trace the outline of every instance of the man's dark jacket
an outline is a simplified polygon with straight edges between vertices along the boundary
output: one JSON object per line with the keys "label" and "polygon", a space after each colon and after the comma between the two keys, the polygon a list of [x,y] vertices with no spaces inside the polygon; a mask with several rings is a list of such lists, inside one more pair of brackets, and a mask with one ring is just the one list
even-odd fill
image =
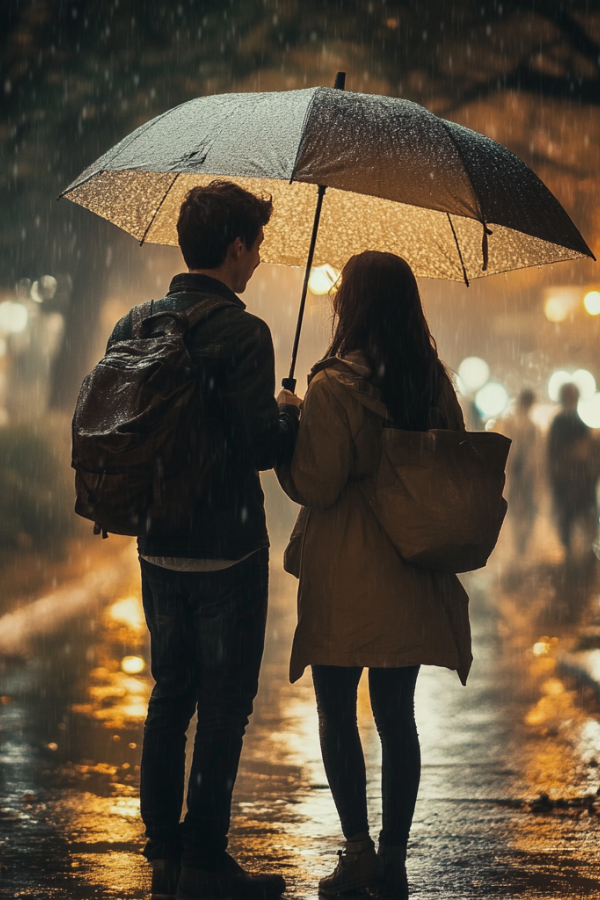
{"label": "man's dark jacket", "polygon": [[[223,282],[202,275],[183,273],[173,279],[166,297],[153,303],[152,314],[166,310],[183,311],[202,299],[218,297],[229,301],[226,305],[215,310],[191,329],[187,336],[188,349],[199,370],[208,365],[219,383],[219,402],[230,452],[224,453],[222,463],[210,475],[208,493],[198,502],[191,525],[185,532],[138,538],[138,548],[141,555],[236,560],[255,550],[269,545],[265,519],[264,500],[258,471],[270,469],[277,463],[291,457],[298,427],[298,409],[292,405],[278,407],[275,397],[274,353],[270,330],[263,320],[245,311],[245,304]],[[107,345],[132,338],[131,312],[117,323]]]}
{"label": "man's dark jacket", "polygon": [[588,507],[595,504],[596,485],[598,474],[595,447],[590,428],[582,421],[576,409],[563,409],[556,415],[551,424],[548,436],[547,451],[549,469],[550,483],[555,499],[559,502],[567,502],[573,507]]}

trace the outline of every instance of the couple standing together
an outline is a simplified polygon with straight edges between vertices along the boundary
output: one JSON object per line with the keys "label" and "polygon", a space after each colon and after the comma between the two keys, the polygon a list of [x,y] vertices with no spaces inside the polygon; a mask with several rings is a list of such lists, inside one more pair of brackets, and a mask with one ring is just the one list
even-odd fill
{"label": "couple standing together", "polygon": [[[329,896],[370,887],[389,900],[407,898],[406,848],[419,785],[420,751],[414,716],[414,690],[421,663],[454,668],[464,684],[471,661],[467,595],[455,576],[409,566],[397,554],[374,515],[359,485],[376,473],[382,427],[424,431],[440,420],[453,430],[465,429],[460,407],[425,320],[415,278],[407,262],[389,253],[367,252],[349,259],[334,301],[334,335],[325,357],[313,368],[304,402],[286,390],[275,400],[274,352],[268,325],[248,312],[239,298],[260,261],[260,247],[273,205],[224,180],[189,192],[178,219],[179,243],[189,272],[175,276],[166,297],[153,305],[153,313],[171,310],[184,312],[199,302],[211,304],[211,312],[189,330],[186,343],[197,365],[213,365],[220,379],[221,445],[207,491],[186,532],[139,539],[143,602],[151,639],[152,674],[155,680],[145,728],[141,770],[141,812],[148,839],[145,854],[153,869],[152,897],[185,900],[273,900],[286,889],[281,875],[248,873],[226,852],[231,803],[244,734],[257,690],[266,621],[268,584],[268,541],[259,471],[275,467],[282,487],[302,508],[285,556],[285,569],[299,578],[299,621],[293,643],[290,678],[293,682],[311,665],[317,705],[323,761],[346,841],[334,871],[320,881],[319,890]],[[365,764],[356,721],[357,690],[363,667],[368,667],[371,704],[382,745],[382,828],[377,851],[368,831]],[[186,730],[196,710],[198,719],[184,821],[180,822],[184,793]],[[132,337],[131,312],[116,325],[108,345]]]}

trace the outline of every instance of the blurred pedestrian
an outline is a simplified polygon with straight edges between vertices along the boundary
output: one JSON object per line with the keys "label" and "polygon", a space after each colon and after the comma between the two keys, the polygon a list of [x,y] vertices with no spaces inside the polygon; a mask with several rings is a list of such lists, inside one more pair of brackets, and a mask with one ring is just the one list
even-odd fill
{"label": "blurred pedestrian", "polygon": [[[141,812],[148,840],[144,853],[153,866],[152,896],[210,900],[272,900],[286,888],[281,875],[247,873],[227,852],[231,801],[244,735],[257,689],[266,622],[268,581],[268,539],[259,473],[292,452],[297,426],[300,400],[288,391],[281,394],[279,407],[275,399],[274,350],[267,323],[248,313],[237,294],[242,293],[260,261],[260,245],[273,208],[270,199],[261,199],[230,182],[218,181],[191,190],[182,205],[177,226],[180,245],[188,270],[173,279],[165,299],[153,303],[152,314],[172,311],[181,314],[208,302],[211,311],[185,334],[190,354],[200,373],[210,371],[219,379],[220,417],[224,435],[208,477],[210,490],[197,498],[191,516],[174,531],[138,538],[144,610],[150,633],[152,672],[155,681],[145,726],[141,768]],[[184,792],[186,730],[197,711],[197,723],[187,794],[187,813],[180,825]],[[132,313],[117,323],[108,345],[132,339]],[[203,430],[211,428],[211,416],[202,418]],[[190,491],[196,473],[189,469]]]}
{"label": "blurred pedestrian", "polygon": [[[376,518],[359,484],[378,470],[382,421],[392,427],[421,431],[433,426],[464,430],[462,412],[425,320],[416,280],[407,262],[390,253],[366,252],[349,259],[334,301],[335,331],[325,358],[313,368],[292,463],[277,469],[281,484],[292,499],[303,505],[285,557],[286,569],[299,577],[299,620],[293,643],[290,677],[295,682],[310,664],[316,696],[323,761],[345,838],[345,850],[332,874],[319,881],[320,893],[331,895],[382,885],[382,896],[400,900],[408,896],[405,854],[420,780],[420,750],[414,715],[414,691],[421,663],[455,668],[465,684],[471,661],[467,595],[456,576],[414,567],[402,560]],[[368,831],[365,764],[356,719],[357,687],[364,667],[368,667],[371,704],[382,745],[382,826],[377,854]]]}
{"label": "blurred pedestrian", "polygon": [[536,399],[534,391],[530,389],[523,389],[518,396],[514,414],[501,423],[500,430],[512,440],[511,451],[508,458],[507,473],[507,488],[508,510],[513,532],[517,553],[525,554],[532,533],[538,507],[540,457],[542,453],[540,431],[531,418],[531,411]]}
{"label": "blurred pedestrian", "polygon": [[566,383],[561,388],[559,398],[562,409],[555,417],[550,427],[547,446],[548,472],[559,536],[567,554],[571,553],[574,528],[577,524],[582,527],[587,544],[590,548],[596,533],[598,517],[597,513],[596,486],[598,478],[598,459],[597,446],[589,428],[578,415],[579,390],[574,383]]}

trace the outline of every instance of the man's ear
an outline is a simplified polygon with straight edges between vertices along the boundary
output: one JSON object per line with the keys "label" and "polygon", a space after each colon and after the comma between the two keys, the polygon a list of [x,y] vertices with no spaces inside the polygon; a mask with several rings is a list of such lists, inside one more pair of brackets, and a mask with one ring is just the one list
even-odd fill
{"label": "man's ear", "polygon": [[236,237],[230,246],[234,259],[236,260],[240,258],[245,248],[245,243],[241,237]]}

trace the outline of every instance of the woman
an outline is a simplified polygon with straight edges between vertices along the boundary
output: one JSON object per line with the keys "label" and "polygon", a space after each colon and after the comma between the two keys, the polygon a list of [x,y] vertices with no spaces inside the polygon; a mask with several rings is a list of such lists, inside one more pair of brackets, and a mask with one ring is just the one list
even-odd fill
{"label": "woman", "polygon": [[[293,683],[311,665],[318,709],[323,761],[346,841],[334,873],[320,881],[320,892],[332,895],[382,884],[381,895],[396,899],[409,896],[405,865],[407,842],[419,785],[420,753],[412,700],[420,664],[431,664],[456,669],[464,685],[471,663],[468,598],[457,577],[414,567],[401,560],[369,507],[364,490],[377,468],[382,426],[423,431],[433,426],[465,430],[461,410],[425,319],[415,278],[407,262],[390,253],[366,252],[349,259],[334,301],[334,336],[325,358],[313,368],[303,406],[300,429],[292,463],[278,471],[282,486],[293,500],[303,505],[286,554],[285,568],[299,577],[299,620],[293,643],[290,677]],[[382,789],[383,825],[376,854],[367,819],[365,764],[356,721],[357,688],[363,667],[368,667],[371,704],[382,745]]]}

